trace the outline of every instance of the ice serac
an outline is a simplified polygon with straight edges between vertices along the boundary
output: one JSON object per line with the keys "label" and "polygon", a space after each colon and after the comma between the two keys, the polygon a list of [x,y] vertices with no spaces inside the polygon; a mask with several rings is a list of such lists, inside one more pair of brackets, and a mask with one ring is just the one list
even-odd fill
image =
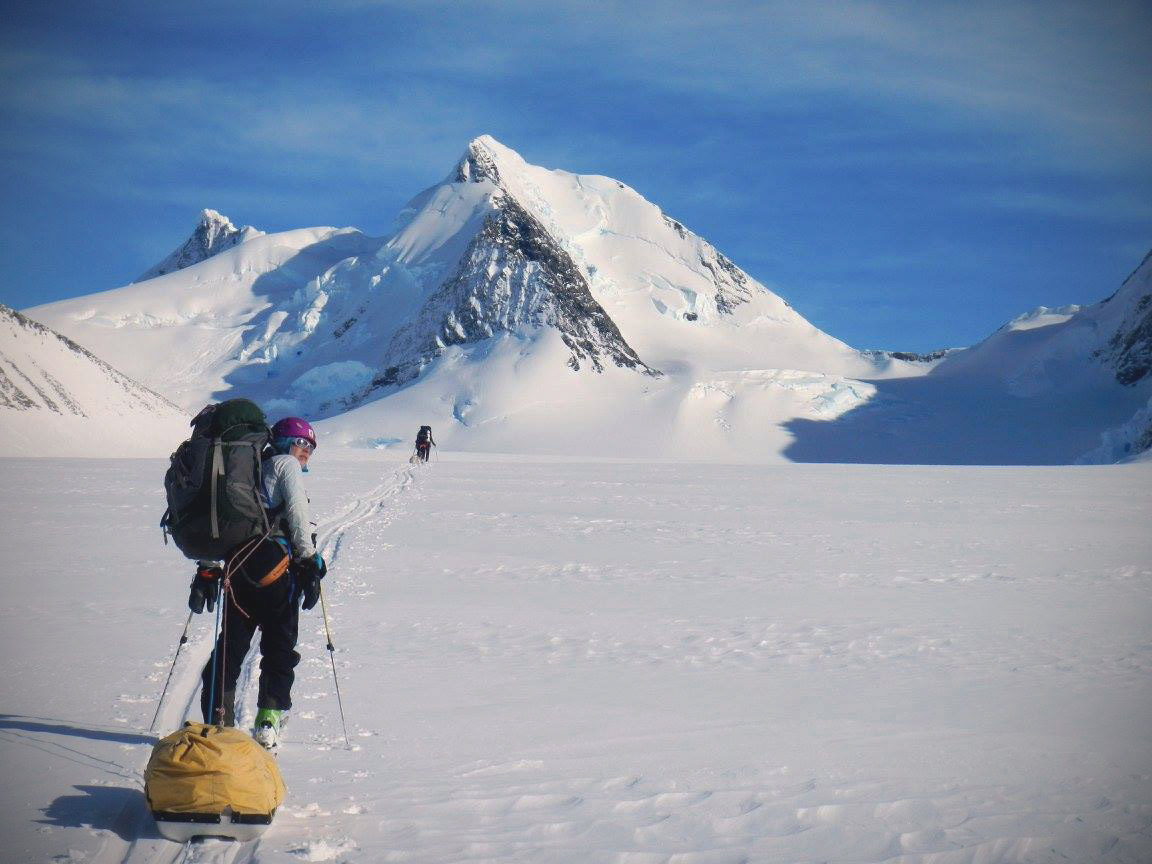
{"label": "ice serac", "polygon": [[133,281],[140,282],[180,270],[201,262],[256,236],[260,236],[264,233],[248,225],[238,229],[227,217],[212,209],[204,209],[201,214],[196,226],[188,239],[162,261],[139,276]]}
{"label": "ice serac", "polygon": [[0,303],[0,431],[8,455],[56,456],[69,455],[165,455],[186,427],[187,415],[165,398],[134,381],[71,340]]}

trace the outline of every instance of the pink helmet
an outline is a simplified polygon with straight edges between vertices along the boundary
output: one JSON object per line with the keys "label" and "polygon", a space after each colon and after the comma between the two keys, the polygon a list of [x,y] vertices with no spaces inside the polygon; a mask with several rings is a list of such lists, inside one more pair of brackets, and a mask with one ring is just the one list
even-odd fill
{"label": "pink helmet", "polygon": [[317,447],[316,437],[313,427],[306,421],[298,417],[286,417],[279,420],[272,426],[271,431],[273,440],[302,438],[310,442],[313,448]]}

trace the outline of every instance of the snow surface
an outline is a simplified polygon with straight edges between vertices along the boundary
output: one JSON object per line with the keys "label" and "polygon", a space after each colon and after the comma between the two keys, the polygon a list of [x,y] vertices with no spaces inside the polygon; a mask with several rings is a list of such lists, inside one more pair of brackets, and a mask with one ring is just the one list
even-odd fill
{"label": "snow surface", "polygon": [[[2,460],[4,542],[0,740],[0,859],[16,862],[328,861],[337,862],[600,862],[702,864],[725,862],[1146,862],[1152,859],[1152,648],[1147,631],[1152,602],[1152,465],[1044,468],[906,468],[816,465],[740,466],[446,455],[416,467],[385,451],[372,458],[335,459],[323,444],[307,477],[324,550],[333,566],[324,587],[353,750],[345,750],[320,615],[305,612],[289,740],[278,755],[289,797],[259,844],[205,843],[185,849],[156,838],[143,803],[141,774],[154,738],[148,728],[183,625],[190,565],[159,539],[164,461]],[[212,624],[199,615],[175,673],[158,729],[165,734],[191,713]],[[248,666],[243,722],[254,716],[254,670]]]}

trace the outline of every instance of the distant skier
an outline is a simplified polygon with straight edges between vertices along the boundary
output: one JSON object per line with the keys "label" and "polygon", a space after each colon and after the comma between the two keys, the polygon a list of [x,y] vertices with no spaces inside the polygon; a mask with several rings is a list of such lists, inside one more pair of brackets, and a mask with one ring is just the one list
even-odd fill
{"label": "distant skier", "polygon": [[432,431],[430,426],[424,425],[420,427],[415,440],[416,454],[419,459],[424,462],[428,462],[431,447],[436,446],[432,436]]}
{"label": "distant skier", "polygon": [[[261,632],[261,657],[255,738],[266,747],[276,746],[291,703],[291,690],[300,656],[297,651],[299,608],[312,609],[320,596],[320,582],[328,568],[315,547],[315,535],[311,533],[309,504],[301,478],[316,447],[316,435],[310,424],[298,417],[285,417],[271,427],[272,445],[263,455],[261,497],[273,526],[269,538],[254,538],[232,555],[234,570],[224,612],[226,625],[202,674],[201,707],[205,723],[235,726],[235,689],[243,661],[257,627]],[[201,562],[191,588],[188,605],[193,612],[214,611],[225,570],[211,562]],[[222,668],[212,681],[219,657]]]}

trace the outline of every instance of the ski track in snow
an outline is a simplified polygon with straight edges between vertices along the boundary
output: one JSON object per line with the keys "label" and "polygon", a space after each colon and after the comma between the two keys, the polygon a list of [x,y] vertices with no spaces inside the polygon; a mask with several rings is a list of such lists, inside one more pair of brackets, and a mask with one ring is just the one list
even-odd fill
{"label": "ski track in snow", "polygon": [[[264,837],[275,834],[276,819],[261,838],[243,842],[208,838],[179,844],[154,836],[152,819],[144,798],[129,799],[115,822],[115,835],[93,859],[93,864],[244,864],[256,860],[257,850]],[[387,522],[387,506],[392,499],[408,490],[416,480],[417,464],[406,464],[386,481],[360,496],[333,516],[317,523],[317,547],[330,567],[334,571],[346,532],[355,525],[376,516]],[[200,671],[208,661],[213,643],[206,640],[182,665],[179,679],[175,676],[156,726],[161,729],[176,728],[185,717],[199,714]],[[238,728],[247,728],[255,721],[252,706],[256,696],[259,674],[259,640],[254,638],[237,680]],[[127,841],[118,838],[125,836],[135,838]],[[314,857],[304,860],[328,860]],[[143,774],[138,773],[141,786]]]}

